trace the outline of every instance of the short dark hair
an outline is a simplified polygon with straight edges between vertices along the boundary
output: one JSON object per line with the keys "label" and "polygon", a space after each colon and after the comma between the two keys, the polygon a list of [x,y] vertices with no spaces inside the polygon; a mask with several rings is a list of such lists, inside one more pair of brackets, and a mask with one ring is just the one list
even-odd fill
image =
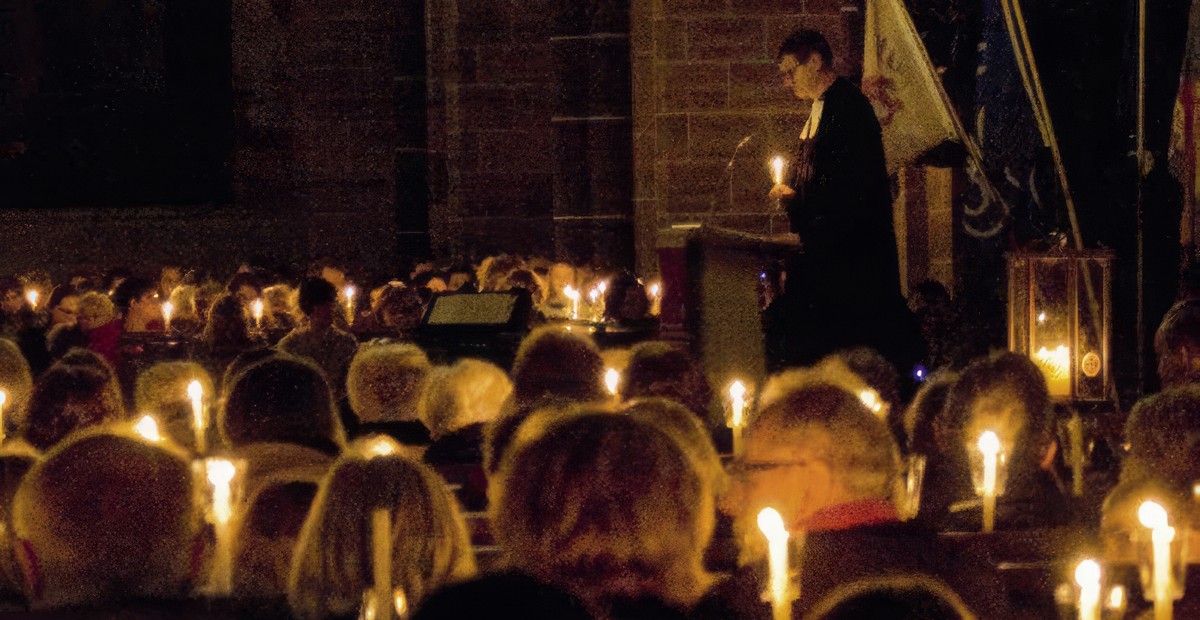
{"label": "short dark hair", "polygon": [[157,284],[149,279],[140,277],[130,277],[123,280],[116,288],[113,293],[112,298],[114,305],[118,311],[124,314],[128,312],[132,300],[136,299],[140,299],[143,295],[157,291]]}
{"label": "short dark hair", "polygon": [[319,278],[307,278],[300,284],[298,304],[302,312],[306,315],[310,315],[317,306],[336,303],[338,294],[336,288],[326,280]]}
{"label": "short dark hair", "polygon": [[784,55],[791,54],[795,56],[798,62],[803,63],[807,62],[811,54],[816,53],[821,57],[823,69],[831,67],[833,62],[833,56],[831,48],[825,37],[817,30],[802,29],[792,32],[781,44],[777,56],[777,60],[781,60]]}

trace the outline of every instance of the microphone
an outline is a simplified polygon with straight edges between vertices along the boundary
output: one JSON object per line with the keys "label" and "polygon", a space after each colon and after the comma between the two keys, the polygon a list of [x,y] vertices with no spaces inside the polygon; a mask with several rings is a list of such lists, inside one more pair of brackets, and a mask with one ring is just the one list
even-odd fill
{"label": "microphone", "polygon": [[738,154],[742,148],[751,142],[755,134],[750,134],[742,138],[736,146],[730,159],[727,164],[727,171],[731,170]]}
{"label": "microphone", "polygon": [[[752,141],[756,134],[748,134],[741,139],[735,147],[730,158],[727,163],[725,172],[720,179],[728,185],[728,199],[731,210],[733,206],[733,167],[740,150]],[[717,203],[715,195],[710,201],[709,216],[716,211]]]}

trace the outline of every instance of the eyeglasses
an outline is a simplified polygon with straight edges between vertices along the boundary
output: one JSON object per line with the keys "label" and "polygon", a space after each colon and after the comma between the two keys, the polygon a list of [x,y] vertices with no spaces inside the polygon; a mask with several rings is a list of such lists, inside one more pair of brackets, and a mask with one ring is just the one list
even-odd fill
{"label": "eyeglasses", "polygon": [[748,475],[760,473],[784,467],[804,467],[814,462],[809,460],[779,461],[754,461],[736,460],[731,462],[727,469],[729,477],[743,477]]}

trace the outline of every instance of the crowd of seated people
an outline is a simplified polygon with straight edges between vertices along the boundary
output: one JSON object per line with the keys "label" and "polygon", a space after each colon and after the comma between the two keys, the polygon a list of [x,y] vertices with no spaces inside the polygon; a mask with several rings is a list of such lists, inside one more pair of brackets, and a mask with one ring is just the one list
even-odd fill
{"label": "crowd of seated people", "polygon": [[[1158,500],[1184,535],[1200,517],[1194,495],[1200,470],[1200,304],[1183,301],[1168,314],[1155,340],[1163,389],[1136,404],[1120,436],[1088,438],[1109,445],[1114,459],[1092,462],[1086,498],[1072,494],[1063,421],[1037,365],[1019,354],[997,351],[936,367],[913,396],[901,388],[902,373],[871,349],[843,350],[810,367],[785,369],[752,386],[744,428],[730,430],[725,386],[713,385],[687,340],[648,340],[620,349],[602,349],[586,330],[570,329],[576,301],[563,290],[584,291],[582,315],[618,320],[643,319],[650,305],[637,277],[500,255],[468,267],[419,266],[403,279],[373,280],[325,260],[297,279],[249,267],[221,283],[175,266],[149,277],[117,270],[103,277],[83,272],[55,287],[43,273],[0,279],[0,612],[32,617],[379,618],[381,604],[396,618],[775,618],[760,510],[777,509],[792,537],[785,615],[795,618],[1057,618],[1066,604],[1060,587],[1079,558],[1095,556],[1126,589],[1129,617],[1150,607],[1141,597],[1138,507],[1146,499]],[[435,293],[527,290],[536,311],[509,367],[473,358],[441,359],[424,350],[412,331]],[[996,502],[994,533],[980,533],[983,509],[972,473],[974,440],[993,429],[1005,447],[1003,492]],[[226,459],[234,472],[225,521],[208,471],[213,459]],[[1176,605],[1178,618],[1200,610],[1200,590],[1190,588]],[[907,483],[914,457],[927,464],[918,502]],[[605,385],[609,366],[620,372],[616,385]],[[228,587],[215,577],[229,561]]]}

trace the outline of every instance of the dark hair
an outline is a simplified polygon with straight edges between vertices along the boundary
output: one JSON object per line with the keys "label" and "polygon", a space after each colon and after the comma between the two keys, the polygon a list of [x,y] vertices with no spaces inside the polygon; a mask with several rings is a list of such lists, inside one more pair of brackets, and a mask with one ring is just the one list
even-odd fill
{"label": "dark hair", "polygon": [[236,294],[241,286],[248,286],[254,289],[256,292],[261,293],[262,286],[261,281],[257,274],[249,272],[240,272],[233,275],[227,283],[226,288],[229,293]]}
{"label": "dark hair", "polygon": [[75,430],[99,425],[120,419],[124,413],[120,395],[111,380],[111,376],[93,366],[57,363],[46,371],[35,384],[27,411],[24,436],[29,443],[40,450],[48,449]]}
{"label": "dark hair", "polygon": [[706,376],[693,355],[685,349],[660,341],[647,341],[633,346],[627,366],[621,377],[620,393],[623,400],[647,397],[661,397],[673,400],[685,406],[708,426],[716,426],[717,420],[709,420],[709,406],[713,393]]}
{"label": "dark hair", "polygon": [[122,281],[113,292],[112,299],[117,310],[123,314],[128,312],[132,300],[137,299],[148,293],[157,292],[157,284],[149,279],[140,277],[131,277]]}
{"label": "dark hair", "polygon": [[229,446],[236,447],[255,442],[285,442],[308,446],[336,454],[345,442],[344,431],[335,410],[329,387],[322,372],[313,364],[294,358],[277,356],[248,367],[228,390],[227,399],[219,414],[219,428]]}
{"label": "dark hair", "polygon": [[795,56],[798,62],[803,63],[807,62],[811,54],[818,54],[822,60],[822,68],[831,68],[833,61],[833,55],[829,43],[821,33],[814,30],[802,29],[792,32],[781,44],[777,56],[777,60],[781,60],[784,55],[790,54]]}
{"label": "dark hair", "polygon": [[511,371],[514,387],[514,396],[518,402],[531,402],[547,395],[557,396],[581,402],[604,399],[603,382],[603,362],[597,347],[590,337],[555,326],[548,326],[534,331],[524,338],[519,347]]}
{"label": "dark hair", "polygon": [[243,348],[252,346],[254,341],[249,332],[249,328],[241,302],[234,294],[226,293],[215,302],[208,312],[208,318],[201,337],[204,342],[215,349],[230,348]]}
{"label": "dark hair", "polygon": [[1155,336],[1156,353],[1161,356],[1186,346],[1192,349],[1200,349],[1200,300],[1186,300],[1174,304],[1165,314],[1160,323]]}
{"label": "dark hair", "polygon": [[307,278],[300,284],[298,306],[305,315],[311,315],[315,308],[319,306],[336,303],[338,294],[335,286],[322,278]]}
{"label": "dark hair", "polygon": [[61,284],[54,287],[44,308],[52,310],[58,306],[65,298],[73,296],[79,296],[80,294],[74,287],[68,284]]}

